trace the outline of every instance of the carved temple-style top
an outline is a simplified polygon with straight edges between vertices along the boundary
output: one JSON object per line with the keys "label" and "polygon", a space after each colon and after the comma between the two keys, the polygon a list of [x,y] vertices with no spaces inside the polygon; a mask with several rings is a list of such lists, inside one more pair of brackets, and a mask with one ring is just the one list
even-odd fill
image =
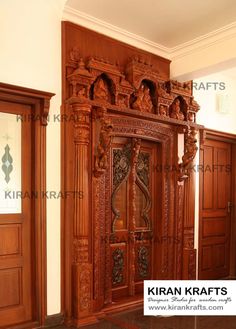
{"label": "carved temple-style top", "polygon": [[76,98],[82,99],[95,105],[101,105],[107,108],[119,109],[124,111],[131,110],[155,114],[161,118],[169,118],[175,122],[175,120],[190,122],[196,122],[196,114],[199,110],[199,106],[192,96],[192,86],[191,81],[183,83],[173,80],[166,81],[160,76],[159,72],[153,69],[151,64],[146,63],[140,59],[135,57],[129,60],[126,67],[125,72],[121,72],[118,65],[99,58],[89,58],[85,59],[81,58],[77,49],[70,51],[70,59],[67,65],[67,78],[70,88],[69,99]]}

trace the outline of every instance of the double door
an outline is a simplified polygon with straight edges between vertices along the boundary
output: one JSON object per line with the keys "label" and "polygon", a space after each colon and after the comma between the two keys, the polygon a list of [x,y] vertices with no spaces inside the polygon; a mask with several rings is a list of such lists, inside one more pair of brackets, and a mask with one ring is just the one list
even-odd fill
{"label": "double door", "polygon": [[109,247],[110,251],[110,267],[111,279],[112,300],[117,301],[123,297],[138,295],[142,293],[143,284],[143,280],[152,279],[156,277],[156,266],[158,262],[158,246],[155,238],[158,227],[158,220],[160,213],[159,205],[161,204],[160,185],[158,181],[157,163],[158,159],[158,144],[140,139],[118,137],[113,140],[111,152],[111,164],[109,172],[112,192],[111,196],[110,231]]}

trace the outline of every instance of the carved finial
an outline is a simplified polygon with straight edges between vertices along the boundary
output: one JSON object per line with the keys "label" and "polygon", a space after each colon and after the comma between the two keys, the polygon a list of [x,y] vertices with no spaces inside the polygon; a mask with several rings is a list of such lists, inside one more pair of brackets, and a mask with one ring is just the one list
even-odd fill
{"label": "carved finial", "polygon": [[82,57],[80,57],[79,60],[78,67],[79,69],[83,69],[84,70],[85,69],[85,65],[84,61]]}

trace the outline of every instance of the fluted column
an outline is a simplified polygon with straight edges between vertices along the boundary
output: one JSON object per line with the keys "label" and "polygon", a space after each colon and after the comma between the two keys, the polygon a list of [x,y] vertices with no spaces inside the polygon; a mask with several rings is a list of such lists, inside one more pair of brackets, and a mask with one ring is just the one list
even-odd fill
{"label": "fluted column", "polygon": [[89,194],[89,153],[90,135],[91,105],[78,101],[71,104],[73,112],[74,124],[74,197],[73,240],[73,247],[72,268],[73,278],[72,282],[73,300],[73,311],[74,323],[77,327],[83,322],[83,318],[89,316],[92,311],[92,285],[93,279],[92,275],[91,248],[91,238],[89,229],[90,225]]}

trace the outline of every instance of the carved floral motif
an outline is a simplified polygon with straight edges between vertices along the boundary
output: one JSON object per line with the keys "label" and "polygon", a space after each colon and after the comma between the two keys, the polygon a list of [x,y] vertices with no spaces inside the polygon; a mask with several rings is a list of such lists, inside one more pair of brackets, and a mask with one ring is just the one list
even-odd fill
{"label": "carved floral motif", "polygon": [[90,264],[83,264],[82,266],[81,264],[81,269],[79,271],[79,284],[80,288],[79,299],[79,308],[81,312],[85,311],[89,312],[91,308],[91,268]]}
{"label": "carved floral motif", "polygon": [[73,261],[74,263],[78,263],[87,262],[88,260],[88,238],[85,238],[81,237],[79,238],[75,238],[73,242]]}
{"label": "carved floral motif", "polygon": [[115,203],[117,193],[122,184],[128,177],[131,167],[130,168],[131,154],[131,144],[127,144],[123,149],[114,149],[113,152],[113,190],[111,198],[112,202],[112,210],[115,216],[114,217],[112,226],[113,232],[115,226],[116,220],[120,217],[120,213],[118,209],[116,208]]}
{"label": "carved floral motif", "polygon": [[112,278],[113,285],[121,284],[123,282],[124,276],[123,272],[124,270],[124,251],[118,248],[114,250],[112,254],[113,261]]}
{"label": "carved floral motif", "polygon": [[138,272],[140,277],[142,278],[146,278],[148,276],[149,272],[149,252],[147,247],[143,246],[141,246],[138,251]]}
{"label": "carved floral motif", "polygon": [[141,152],[139,155],[137,165],[137,174],[139,178],[145,185],[147,188],[149,185],[150,165],[150,155],[147,153]]}

